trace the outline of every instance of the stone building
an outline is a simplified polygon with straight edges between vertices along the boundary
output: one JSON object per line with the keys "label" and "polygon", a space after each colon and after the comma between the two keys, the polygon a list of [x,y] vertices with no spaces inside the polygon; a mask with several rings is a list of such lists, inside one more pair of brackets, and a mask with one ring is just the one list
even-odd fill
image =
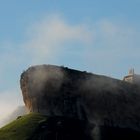
{"label": "stone building", "polygon": [[124,81],[135,84],[140,84],[140,75],[136,74],[135,75],[134,69],[130,69],[128,75],[123,78]]}

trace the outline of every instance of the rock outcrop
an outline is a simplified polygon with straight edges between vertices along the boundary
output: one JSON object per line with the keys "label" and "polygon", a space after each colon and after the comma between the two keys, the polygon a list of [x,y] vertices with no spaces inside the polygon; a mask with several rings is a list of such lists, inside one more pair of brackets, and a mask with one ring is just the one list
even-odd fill
{"label": "rock outcrop", "polygon": [[22,73],[20,82],[24,101],[26,106],[30,112],[37,112],[51,116],[59,116],[71,118],[77,118],[80,120],[86,120],[90,127],[92,135],[98,139],[100,136],[101,131],[101,127],[125,128],[140,132],[140,90],[139,86],[115,79],[104,76],[97,75],[90,73],[75,70],[67,68],[50,65],[41,65],[39,66],[34,66],[29,68],[29,69]]}

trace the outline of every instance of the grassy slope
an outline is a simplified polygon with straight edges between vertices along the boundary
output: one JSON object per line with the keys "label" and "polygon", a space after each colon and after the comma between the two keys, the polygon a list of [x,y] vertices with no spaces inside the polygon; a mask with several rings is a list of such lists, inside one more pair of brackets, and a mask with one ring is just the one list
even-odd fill
{"label": "grassy slope", "polygon": [[30,113],[32,114],[30,114],[23,116],[20,118],[16,120],[11,123],[0,129],[0,140],[26,140],[30,139],[30,138],[35,131],[35,130],[39,125],[42,121],[46,120],[46,117],[42,115],[38,114]]}

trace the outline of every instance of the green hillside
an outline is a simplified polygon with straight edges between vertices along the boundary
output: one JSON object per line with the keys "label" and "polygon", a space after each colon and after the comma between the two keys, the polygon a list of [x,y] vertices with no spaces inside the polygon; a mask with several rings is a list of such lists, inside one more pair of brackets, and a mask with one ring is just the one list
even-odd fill
{"label": "green hillside", "polygon": [[0,129],[0,140],[47,140],[71,140],[91,140],[89,135],[86,131],[85,133],[86,126],[85,123],[87,123],[83,120],[80,120],[76,118],[70,118],[57,116],[53,117],[48,117],[38,114],[33,113],[20,117],[16,120],[11,123]]}
{"label": "green hillside", "polygon": [[0,140],[30,140],[30,139],[40,124],[41,123],[44,121],[46,121],[46,117],[42,115],[33,113],[20,117],[16,120],[11,123],[0,129]]}

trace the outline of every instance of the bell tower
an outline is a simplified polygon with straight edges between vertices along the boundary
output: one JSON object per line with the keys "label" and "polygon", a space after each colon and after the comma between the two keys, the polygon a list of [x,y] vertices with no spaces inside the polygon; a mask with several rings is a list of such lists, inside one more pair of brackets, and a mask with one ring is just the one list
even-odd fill
{"label": "bell tower", "polygon": [[134,75],[134,68],[130,69],[128,74],[130,75]]}

